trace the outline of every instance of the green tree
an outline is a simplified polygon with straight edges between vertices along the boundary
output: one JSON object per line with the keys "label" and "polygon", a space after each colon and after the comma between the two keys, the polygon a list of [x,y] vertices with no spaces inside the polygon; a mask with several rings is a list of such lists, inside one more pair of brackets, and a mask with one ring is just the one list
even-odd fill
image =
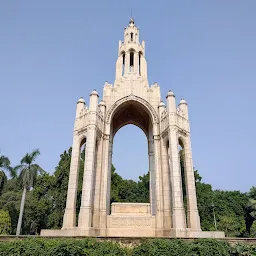
{"label": "green tree", "polygon": [[140,197],[140,201],[144,203],[149,203],[150,201],[149,185],[150,187],[149,171],[148,173],[143,175],[144,176],[139,176],[138,187],[138,189]]}
{"label": "green tree", "polygon": [[221,216],[219,217],[218,228],[220,230],[225,232],[226,236],[231,237],[236,237],[238,236],[245,231],[245,227],[244,218],[243,216],[237,216],[233,214],[232,215],[226,216],[227,215]]}
{"label": "green tree", "polygon": [[23,186],[23,190],[21,202],[20,206],[20,210],[17,228],[16,233],[16,235],[20,235],[21,228],[23,215],[26,196],[26,192],[31,189],[34,185],[36,181],[39,172],[44,173],[43,169],[37,164],[33,163],[40,154],[40,152],[38,148],[30,153],[27,153],[21,160],[21,164],[14,169],[19,170],[20,170],[19,179],[21,182]]}
{"label": "green tree", "polygon": [[[68,185],[70,166],[71,160],[72,148],[70,147],[68,151],[64,151],[60,156],[60,160],[57,166],[53,175],[46,174],[39,177],[36,182],[35,187],[31,192],[31,198],[26,204],[28,203],[29,207],[26,207],[24,214],[25,214],[25,220],[24,227],[29,230],[32,220],[36,222],[38,232],[43,228],[51,228],[58,229],[62,227],[63,218],[66,205],[66,201]],[[81,153],[79,168],[78,188],[77,195],[76,212],[78,221],[78,214],[80,209],[81,201],[82,187],[84,166],[85,150],[84,148]]]}
{"label": "green tree", "polygon": [[207,231],[211,231],[215,230],[215,225],[213,211],[213,197],[214,193],[210,184],[203,183],[202,181],[202,177],[199,175],[198,170],[195,170],[194,174],[195,174],[196,187],[197,197],[197,201],[199,214],[201,221],[201,226],[202,230]]}
{"label": "green tree", "polygon": [[256,221],[254,221],[250,228],[250,237],[255,238],[256,238]]}
{"label": "green tree", "polygon": [[249,211],[249,212],[251,216],[255,221],[256,219],[256,187],[252,187],[249,192],[248,194],[249,200],[249,205],[248,203]]}
{"label": "green tree", "polygon": [[225,231],[227,236],[244,236],[246,229],[246,223],[245,221],[247,214],[248,197],[246,193],[242,193],[239,191],[234,191],[212,190],[211,184],[202,183],[202,178],[197,171],[194,172],[195,176],[198,206],[201,223],[202,230],[209,231],[215,230],[215,226],[214,217],[213,206],[216,215],[217,229]]}
{"label": "green tree", "polygon": [[6,184],[0,197],[0,209],[2,209],[9,212],[11,219],[11,234],[15,234],[16,232],[17,225],[19,214],[20,200],[22,193],[22,189],[21,185],[17,182],[17,178],[13,178],[15,179],[9,179]]}
{"label": "green tree", "polygon": [[49,225],[48,218],[49,215],[52,214],[55,203],[52,194],[52,189],[54,185],[54,176],[47,173],[38,177],[33,189],[33,190],[27,192],[26,200],[25,205],[26,203],[26,208],[24,209],[23,220],[23,233],[35,233],[35,231],[40,232],[41,228],[47,229],[52,227]]}
{"label": "green tree", "polygon": [[115,202],[133,202],[148,203],[149,201],[149,173],[146,174],[142,176],[139,176],[139,180],[138,182],[131,180],[124,179],[114,170],[116,170],[114,166],[112,164],[111,173],[111,190],[110,203]]}
{"label": "green tree", "polygon": [[0,210],[0,235],[6,235],[10,234],[11,228],[11,219],[8,211]]}
{"label": "green tree", "polygon": [[7,176],[5,172],[7,171],[10,174],[11,178],[15,178],[16,176],[16,172],[13,167],[11,169],[10,162],[9,158],[3,155],[1,155],[0,158],[0,194],[1,194],[5,185],[7,181]]}
{"label": "green tree", "polygon": [[255,227],[256,219],[256,187],[252,187],[249,192],[248,194],[248,198],[249,198],[247,207],[246,224],[246,228],[248,235],[254,237],[254,233],[252,226],[254,225]]}

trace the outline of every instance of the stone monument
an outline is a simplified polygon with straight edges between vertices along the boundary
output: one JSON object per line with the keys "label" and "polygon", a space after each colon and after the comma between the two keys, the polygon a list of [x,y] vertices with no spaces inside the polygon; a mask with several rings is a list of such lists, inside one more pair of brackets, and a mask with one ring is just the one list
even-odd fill
{"label": "stone monument", "polygon": [[[93,236],[116,237],[224,237],[224,232],[201,232],[200,219],[198,212],[194,173],[193,167],[188,112],[188,106],[185,100],[181,100],[177,108],[174,93],[169,90],[166,100],[167,106],[161,99],[160,86],[156,83],[150,86],[147,79],[147,64],[145,56],[145,42],[140,43],[138,30],[132,17],[124,31],[124,41],[119,41],[116,65],[116,75],[114,84],[104,83],[103,98],[99,103],[97,90],[93,90],[90,96],[89,106],[87,107],[83,98],[78,99],[73,137],[72,155],[65,213],[62,230],[41,230],[41,236]],[[148,145],[150,184],[150,203],[110,203],[112,151],[113,138],[118,130],[128,124],[134,124],[143,130],[147,137]],[[81,205],[77,220],[76,206],[78,179],[83,179]],[[85,160],[83,177],[78,177],[79,164],[81,148],[85,143]],[[185,186],[182,186],[182,179],[179,154],[179,146],[183,147],[185,169],[184,174]],[[186,188],[187,205],[185,211],[182,187]]]}

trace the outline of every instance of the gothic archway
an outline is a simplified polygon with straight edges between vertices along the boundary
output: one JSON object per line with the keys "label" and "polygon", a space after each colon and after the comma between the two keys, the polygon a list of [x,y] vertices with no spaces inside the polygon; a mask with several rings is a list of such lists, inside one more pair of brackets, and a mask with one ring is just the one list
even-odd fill
{"label": "gothic archway", "polygon": [[[154,146],[153,131],[157,116],[153,108],[144,100],[140,98],[133,95],[118,100],[109,111],[107,117],[109,127],[110,141],[109,151],[108,168],[109,166],[108,173],[112,172],[111,171],[112,162],[113,140],[115,135],[119,129],[128,124],[132,124],[142,129],[145,134],[147,138],[148,144],[149,167],[150,185],[150,199],[151,215],[156,215],[156,196],[155,167],[154,150]],[[109,174],[108,185],[108,194],[110,194],[111,183],[111,179]],[[110,212],[110,201],[108,197],[107,207],[109,215]]]}
{"label": "gothic archway", "polygon": [[[140,103],[142,105],[140,105],[148,114],[150,118],[153,125],[155,125],[158,121],[158,116],[156,112],[150,103],[144,99],[140,97],[130,94],[131,95],[122,98],[117,101],[111,106],[106,115],[106,123],[109,124],[110,124],[114,114],[116,113],[124,103],[127,104],[134,102]],[[108,130],[109,129],[106,129],[106,133]]]}

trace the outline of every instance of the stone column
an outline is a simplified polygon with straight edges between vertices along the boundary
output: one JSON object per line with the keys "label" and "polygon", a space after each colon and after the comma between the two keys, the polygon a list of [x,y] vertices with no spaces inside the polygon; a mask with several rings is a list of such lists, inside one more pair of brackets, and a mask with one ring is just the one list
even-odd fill
{"label": "stone column", "polygon": [[178,151],[178,141],[176,128],[172,127],[169,130],[169,147],[170,157],[169,162],[170,168],[171,190],[172,188],[172,218],[173,228],[177,230],[185,230],[186,226],[186,220],[184,206],[183,202],[182,183],[180,167]]}
{"label": "stone column", "polygon": [[162,200],[162,185],[161,180],[162,182],[161,169],[161,164],[160,145],[160,136],[158,135],[154,135],[154,147],[155,159],[154,157],[155,163],[155,168],[156,188],[156,236],[162,236],[163,226],[163,219]]}
{"label": "stone column", "polygon": [[81,204],[78,222],[78,227],[81,229],[88,230],[92,225],[92,199],[93,181],[95,174],[95,153],[96,149],[97,123],[98,98],[98,93],[94,89],[90,95],[89,116],[87,130],[87,140],[85,152],[84,174],[83,181]]}
{"label": "stone column", "polygon": [[134,52],[134,68],[133,72],[137,74],[139,74],[139,53],[138,52]]}
{"label": "stone column", "polygon": [[98,145],[96,155],[96,169],[94,185],[95,187],[93,193],[94,191],[94,195],[93,216],[93,221],[92,225],[94,228],[98,228],[99,227],[100,209],[100,201],[101,183],[101,177],[102,159],[103,141],[103,140],[101,137],[98,141]]}
{"label": "stone column", "polygon": [[167,141],[163,140],[161,140],[161,149],[162,167],[162,171],[163,175],[162,179],[163,187],[162,185],[163,195],[163,217],[164,229],[166,230],[170,230],[171,228],[171,187],[170,176],[169,167],[168,154]]}
{"label": "stone column", "polygon": [[150,187],[150,195],[151,213],[152,215],[156,215],[156,179],[155,170],[154,153],[154,144],[153,140],[149,140],[148,142],[148,146],[149,164],[149,169]]}
{"label": "stone column", "polygon": [[201,230],[200,219],[197,206],[197,202],[196,191],[194,174],[192,156],[191,144],[190,137],[186,137],[185,140],[184,146],[185,156],[185,171],[187,194],[187,216],[188,228],[190,228],[193,230],[199,231]]}
{"label": "stone column", "polygon": [[125,68],[124,66],[125,70],[125,75],[127,75],[128,74],[130,70],[129,71],[130,67],[130,52],[126,52],[125,55]]}
{"label": "stone column", "polygon": [[90,125],[87,129],[87,140],[85,152],[84,174],[83,181],[81,204],[79,216],[78,227],[82,229],[88,230],[91,226],[92,222],[92,198],[93,180],[95,169],[95,159],[96,137],[96,126],[94,125]]}
{"label": "stone column", "polygon": [[107,188],[106,205],[106,214],[109,215],[110,213],[110,202],[111,186],[111,175],[112,163],[113,147],[113,140],[112,137],[109,141],[109,145],[108,158],[108,165],[107,182]]}
{"label": "stone column", "polygon": [[105,134],[103,138],[103,153],[102,162],[103,160],[102,166],[101,185],[101,190],[100,213],[100,226],[101,236],[106,236],[107,220],[107,201],[108,181],[109,173],[108,175],[109,165],[109,142],[110,136]]}
{"label": "stone column", "polygon": [[62,229],[72,228],[76,226],[76,206],[77,194],[78,178],[78,174],[80,158],[80,144],[79,137],[77,133],[74,133],[72,151],[70,170],[68,188],[66,205],[63,222],[63,227]]}

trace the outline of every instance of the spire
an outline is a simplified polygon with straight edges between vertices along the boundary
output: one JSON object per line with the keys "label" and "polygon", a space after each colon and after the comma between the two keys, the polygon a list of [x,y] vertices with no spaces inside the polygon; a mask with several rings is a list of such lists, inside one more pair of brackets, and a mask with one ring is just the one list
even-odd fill
{"label": "spire", "polygon": [[130,24],[135,24],[134,19],[135,18],[131,17],[129,23]]}
{"label": "spire", "polygon": [[129,23],[130,26],[132,24],[135,25],[135,22],[133,17],[132,8],[131,9],[131,15]]}

